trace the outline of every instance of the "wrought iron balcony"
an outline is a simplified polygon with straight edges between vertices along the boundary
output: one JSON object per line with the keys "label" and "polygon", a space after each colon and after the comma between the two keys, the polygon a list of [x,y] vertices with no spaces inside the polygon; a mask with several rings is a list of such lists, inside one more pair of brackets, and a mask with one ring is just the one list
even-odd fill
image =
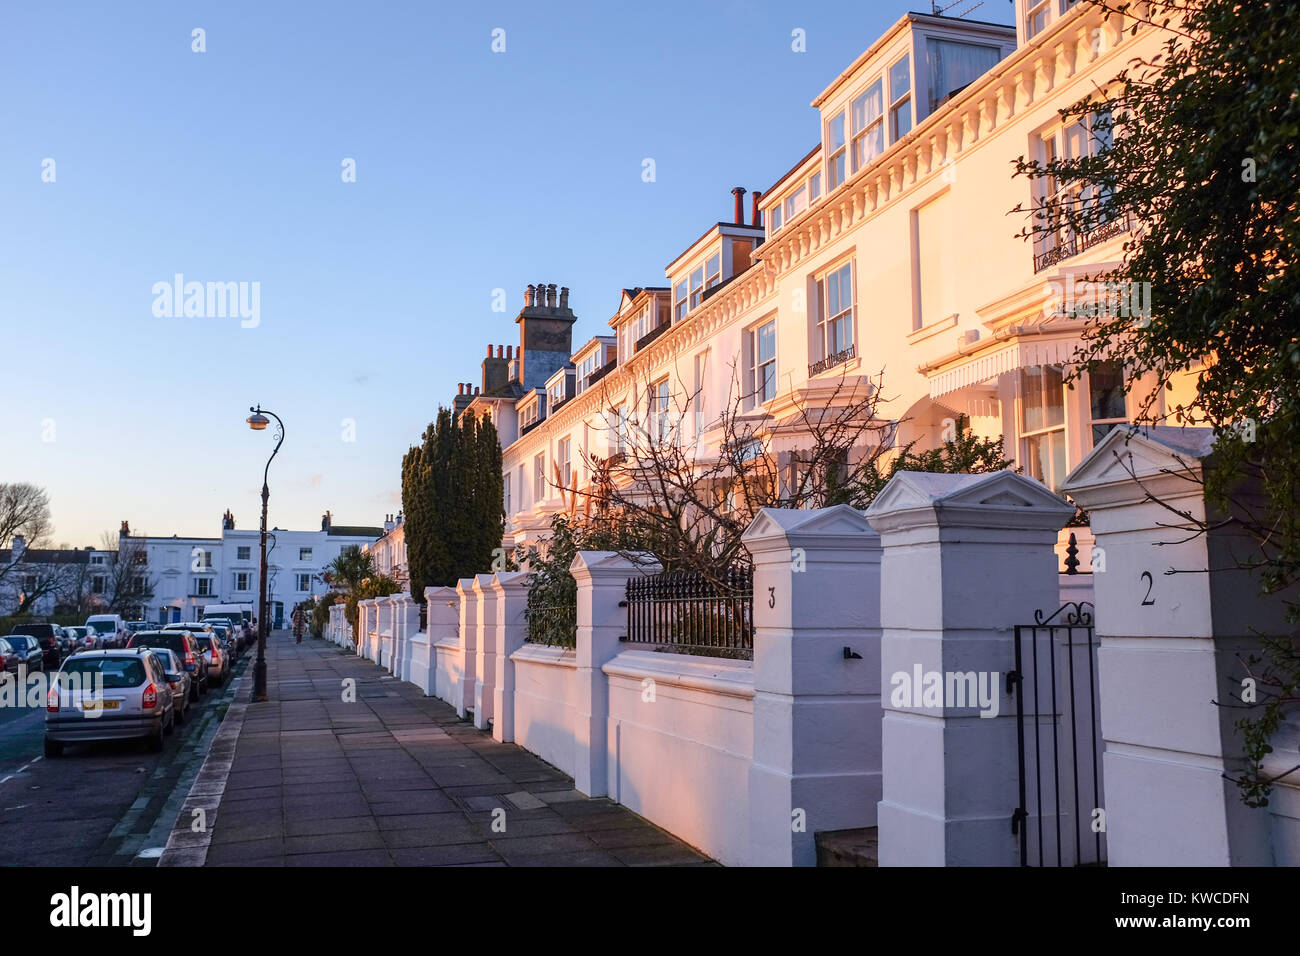
{"label": "wrought iron balcony", "polygon": [[1042,271],[1062,261],[1132,230],[1131,219],[1127,216],[1099,225],[1081,236],[1071,234],[1052,248],[1034,255],[1034,273]]}
{"label": "wrought iron balcony", "polygon": [[856,346],[851,344],[848,348],[844,349],[808,366],[808,376],[812,377],[856,357]]}

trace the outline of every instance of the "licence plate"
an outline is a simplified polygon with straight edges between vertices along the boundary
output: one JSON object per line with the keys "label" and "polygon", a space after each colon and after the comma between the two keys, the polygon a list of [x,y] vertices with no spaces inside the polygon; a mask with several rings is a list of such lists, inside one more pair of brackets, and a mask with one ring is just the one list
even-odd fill
{"label": "licence plate", "polygon": [[107,700],[103,701],[83,701],[80,705],[83,711],[112,710],[118,709],[119,701],[113,700]]}

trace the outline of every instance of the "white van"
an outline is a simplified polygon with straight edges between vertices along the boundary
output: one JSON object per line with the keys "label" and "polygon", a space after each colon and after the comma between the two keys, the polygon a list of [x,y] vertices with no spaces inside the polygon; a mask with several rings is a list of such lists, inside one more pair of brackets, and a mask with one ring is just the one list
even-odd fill
{"label": "white van", "polygon": [[239,626],[252,620],[252,603],[244,604],[211,604],[203,607],[203,620],[214,620],[227,622],[234,626]]}
{"label": "white van", "polygon": [[96,614],[88,617],[84,625],[90,629],[96,641],[97,648],[111,647],[116,646],[117,634],[126,630],[125,622],[119,614]]}

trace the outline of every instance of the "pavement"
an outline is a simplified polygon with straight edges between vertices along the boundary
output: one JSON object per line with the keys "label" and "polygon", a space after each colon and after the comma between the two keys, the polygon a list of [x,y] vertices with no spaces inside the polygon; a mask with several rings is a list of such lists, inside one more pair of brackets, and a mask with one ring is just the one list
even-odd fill
{"label": "pavement", "polygon": [[514,744],[503,744],[459,718],[450,706],[371,663],[322,640],[307,638],[298,645],[287,632],[276,632],[268,642],[269,702],[251,704],[251,664],[233,690],[234,699],[205,765],[180,813],[159,865],[258,866],[572,866],[716,865],[707,857],[620,805],[577,793],[569,776]]}

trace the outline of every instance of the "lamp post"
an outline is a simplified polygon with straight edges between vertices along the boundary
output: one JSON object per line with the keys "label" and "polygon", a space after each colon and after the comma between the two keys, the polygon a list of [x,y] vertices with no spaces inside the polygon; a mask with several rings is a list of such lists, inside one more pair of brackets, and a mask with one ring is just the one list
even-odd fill
{"label": "lamp post", "polygon": [[254,672],[254,685],[252,698],[253,702],[264,702],[268,699],[265,651],[267,632],[267,531],[269,488],[267,482],[270,463],[278,452],[283,441],[285,431],[282,420],[273,412],[263,409],[259,406],[249,409],[253,414],[246,420],[250,428],[257,431],[265,430],[269,423],[268,415],[275,419],[278,427],[277,442],[264,471],[264,481],[262,489],[262,505],[260,535],[260,571],[258,617],[258,644]]}

